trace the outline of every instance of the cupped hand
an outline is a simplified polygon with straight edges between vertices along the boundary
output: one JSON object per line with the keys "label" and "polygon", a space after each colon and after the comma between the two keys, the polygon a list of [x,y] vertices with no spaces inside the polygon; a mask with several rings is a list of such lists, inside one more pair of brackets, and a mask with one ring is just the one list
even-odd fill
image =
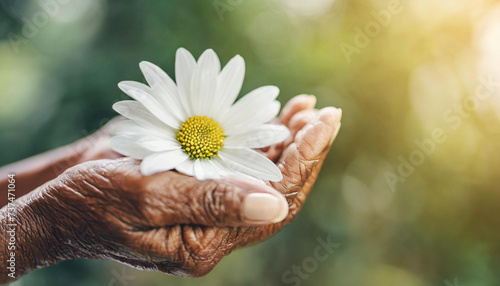
{"label": "cupped hand", "polygon": [[[198,277],[207,274],[225,256],[238,247],[264,240],[295,218],[316,179],[326,155],[340,127],[341,111],[331,107],[315,110],[315,97],[303,95],[294,98],[284,107],[279,119],[291,130],[290,138],[281,143],[262,150],[272,160],[276,162],[284,177],[283,181],[261,184],[236,178],[200,181],[174,171],[164,172],[145,177],[140,173],[138,161],[126,158],[91,161],[73,167],[60,176],[45,190],[46,206],[35,210],[36,214],[56,225],[60,234],[58,246],[65,251],[62,256],[73,258],[84,257],[119,261],[140,269],[155,270],[177,275]],[[56,213],[47,209],[58,209]]]}

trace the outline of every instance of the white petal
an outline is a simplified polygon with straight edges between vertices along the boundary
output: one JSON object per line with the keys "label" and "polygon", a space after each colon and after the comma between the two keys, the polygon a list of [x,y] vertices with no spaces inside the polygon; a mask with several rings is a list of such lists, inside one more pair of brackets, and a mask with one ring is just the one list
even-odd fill
{"label": "white petal", "polygon": [[265,106],[261,106],[260,110],[256,110],[255,113],[247,114],[248,113],[235,114],[231,121],[227,121],[226,123],[222,125],[226,135],[235,135],[246,132],[250,129],[255,128],[263,124],[268,122],[277,116],[279,112],[280,108],[280,103],[277,101],[273,101]]}
{"label": "white petal", "polygon": [[249,180],[255,183],[259,183],[260,184],[265,185],[264,179],[263,181],[262,179],[249,175],[245,174],[241,172],[236,172],[236,176],[241,177],[245,179]]}
{"label": "white petal", "polygon": [[264,184],[263,180],[231,169],[227,166],[224,163],[220,158],[214,157],[209,161],[215,166],[217,172],[222,178],[227,177],[240,177],[251,181],[256,183],[263,184]]}
{"label": "white petal", "polygon": [[187,159],[177,166],[174,168],[178,171],[182,173],[190,176],[194,176],[195,175],[194,166],[194,160],[192,160],[188,158],[189,159]]}
{"label": "white petal", "polygon": [[260,107],[269,103],[275,100],[279,93],[279,89],[275,86],[263,86],[253,90],[245,95],[234,104],[231,108],[231,113],[236,114],[249,109],[255,110],[260,108]]}
{"label": "white petal", "polygon": [[120,87],[120,85],[123,85],[127,87],[127,90],[130,89],[134,89],[141,90],[147,93],[151,94],[153,93],[152,88],[142,83],[134,81],[123,81],[118,84],[118,85],[122,91],[123,91],[128,94],[126,90],[122,90],[124,89]]}
{"label": "white petal", "polygon": [[240,148],[261,148],[277,143],[284,141],[290,134],[290,132],[286,126],[282,125],[266,124],[240,134],[227,137],[224,142],[224,147],[229,148],[233,147]]}
{"label": "white petal", "polygon": [[179,48],[176,53],[176,60],[175,67],[176,81],[178,89],[179,98],[188,117],[192,117],[193,116],[190,99],[190,92],[191,80],[193,72],[196,66],[196,62],[192,55],[184,48]]}
{"label": "white petal", "polygon": [[125,139],[119,136],[115,136],[110,139],[110,143],[112,150],[121,154],[127,156],[137,159],[142,159],[147,156],[155,152],[148,150],[143,147],[136,144],[136,142]]}
{"label": "white petal", "polygon": [[148,111],[140,102],[128,100],[118,102],[113,105],[113,109],[117,112],[125,117],[130,119],[139,125],[143,127],[165,135],[174,138],[175,136],[175,130],[161,121]]}
{"label": "white petal", "polygon": [[220,63],[218,58],[214,51],[208,48],[201,56],[193,73],[191,80],[190,103],[191,101],[192,110],[194,115],[206,115],[211,116],[210,111],[215,100],[216,94],[217,77],[220,71]]}
{"label": "white petal", "polygon": [[194,171],[195,177],[199,180],[213,179],[217,179],[221,178],[221,176],[217,171],[216,167],[213,164],[211,159],[196,159],[194,163]]}
{"label": "white petal", "polygon": [[221,70],[221,66],[220,61],[217,55],[213,49],[206,49],[202,54],[199,59],[197,63],[199,65],[203,62],[207,61],[210,67],[210,68],[215,70],[217,74],[219,74]]}
{"label": "white petal", "polygon": [[138,144],[146,149],[156,152],[160,152],[174,150],[181,149],[181,146],[176,142],[168,141],[161,139],[156,139],[144,137],[140,137],[139,141],[138,139],[137,141],[137,145]]}
{"label": "white petal", "polygon": [[125,133],[113,137],[112,139],[116,141],[120,141],[121,145],[129,144],[140,147],[142,149],[154,152],[160,152],[179,149],[181,148],[180,144],[176,141],[171,140],[157,137],[153,135],[144,134],[140,133]]}
{"label": "white petal", "polygon": [[233,176],[236,175],[236,172],[225,165],[223,161],[219,158],[214,156],[210,160],[218,173],[223,177]]}
{"label": "white petal", "polygon": [[109,127],[108,131],[111,136],[114,136],[119,134],[136,133],[143,133],[143,134],[147,133],[152,134],[157,133],[153,130],[144,128],[133,121],[131,120],[125,119],[127,120],[122,120],[114,122],[113,121]]}
{"label": "white petal", "polygon": [[160,153],[155,153],[150,155],[143,159],[141,163],[140,167],[142,174],[147,175],[151,175],[156,173],[173,169],[187,159],[188,159],[188,155],[181,150],[174,150],[172,151],[168,151]]}
{"label": "white petal", "polygon": [[255,151],[248,149],[235,149],[225,148],[220,151],[218,155],[227,166],[235,170],[261,179],[273,181],[280,181],[283,177],[279,169],[271,160]]}
{"label": "white petal", "polygon": [[187,119],[185,114],[183,111],[182,103],[180,101],[175,82],[159,67],[151,63],[146,61],[142,61],[139,66],[145,77],[148,83],[151,87],[153,91],[153,95],[157,101],[161,104],[171,113],[179,120],[183,122]]}
{"label": "white petal", "polygon": [[[129,144],[140,147],[149,151],[158,152],[169,150],[180,149],[181,147],[178,141],[167,134],[158,132],[156,130],[143,128],[131,120],[125,120],[113,123],[110,127],[109,133],[114,137],[122,138],[118,140],[126,140]],[[123,142],[123,145],[128,143]]]}
{"label": "white petal", "polygon": [[163,108],[161,104],[153,97],[151,90],[146,90],[142,87],[138,87],[138,83],[134,82],[127,81],[123,81],[118,84],[120,89],[133,98],[141,103],[155,116],[160,120],[166,124],[177,130],[180,126],[180,122],[173,115]]}
{"label": "white petal", "polygon": [[153,136],[167,140],[175,140],[175,135],[170,132],[166,130],[162,130],[151,128],[145,128],[132,120],[120,120],[111,124],[108,131],[110,135],[115,136],[121,134],[139,134],[142,136]]}
{"label": "white petal", "polygon": [[279,89],[274,86],[263,86],[252,91],[247,94],[237,101],[230,109],[225,115],[221,121],[224,125],[233,123],[237,124],[240,122],[234,122],[234,118],[239,115],[244,118],[262,109],[262,108],[275,100],[279,93]]}
{"label": "white petal", "polygon": [[[245,71],[245,64],[244,59],[239,55],[235,55],[226,65],[222,71],[219,75],[217,79],[217,104],[220,108],[220,110],[224,110],[232,105],[236,99],[241,90],[242,84],[244,79]],[[222,113],[217,111],[216,115],[220,115]],[[219,120],[222,118],[216,118]]]}

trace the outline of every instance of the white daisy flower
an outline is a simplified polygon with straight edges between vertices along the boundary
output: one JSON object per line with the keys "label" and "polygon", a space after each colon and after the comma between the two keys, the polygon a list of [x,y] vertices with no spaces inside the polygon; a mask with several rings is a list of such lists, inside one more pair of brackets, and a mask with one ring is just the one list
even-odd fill
{"label": "white daisy flower", "polygon": [[280,104],[276,99],[280,90],[274,86],[263,86],[252,91],[235,102],[242,86],[245,70],[244,59],[238,55],[231,59],[222,70],[219,59],[213,50],[209,49],[202,54],[197,62],[187,50],[181,48],[177,50],[175,67],[176,83],[160,68],[150,62],[141,62],[140,67],[149,85],[131,81],[123,81],[118,84],[119,88],[135,100],[120,101],[113,105],[114,110],[129,119],[115,123],[113,130],[114,136],[111,140],[111,146],[116,152],[141,160],[140,168],[144,176],[173,169],[201,180],[214,179],[237,175],[248,176],[262,180],[279,181],[283,178],[281,172],[273,162],[263,155],[251,149],[265,147],[282,141],[291,134],[285,126],[267,123],[278,115]]}

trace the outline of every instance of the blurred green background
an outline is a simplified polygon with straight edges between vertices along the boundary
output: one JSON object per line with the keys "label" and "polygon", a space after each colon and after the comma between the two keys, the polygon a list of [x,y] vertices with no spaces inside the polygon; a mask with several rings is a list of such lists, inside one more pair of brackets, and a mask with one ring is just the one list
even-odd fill
{"label": "blurred green background", "polygon": [[[500,285],[500,2],[485,0],[397,1],[385,0],[221,0],[210,1],[0,0],[0,165],[6,164],[72,142],[93,132],[115,115],[111,108],[114,102],[126,98],[115,85],[122,80],[143,80],[137,64],[143,60],[154,62],[173,76],[175,50],[184,46],[197,57],[207,48],[214,48],[224,65],[234,54],[241,54],[248,64],[242,94],[267,83],[281,88],[281,103],[300,93],[316,94],[319,108],[331,105],[343,108],[342,128],[313,191],[297,219],[278,234],[264,243],[237,251],[226,258],[206,277],[199,279],[178,278],[156,273],[138,271],[116,263],[90,260],[69,261],[30,273],[12,285],[385,285]],[[324,262],[313,257],[319,239],[339,244]],[[302,274],[294,273],[294,265],[302,267]]]}

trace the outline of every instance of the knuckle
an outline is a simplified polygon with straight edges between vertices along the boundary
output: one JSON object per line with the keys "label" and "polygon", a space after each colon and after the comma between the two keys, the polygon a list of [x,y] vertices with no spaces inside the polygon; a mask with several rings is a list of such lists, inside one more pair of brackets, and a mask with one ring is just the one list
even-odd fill
{"label": "knuckle", "polygon": [[218,252],[213,253],[209,253],[202,251],[200,253],[196,253],[191,255],[192,260],[188,264],[187,270],[191,277],[201,277],[206,275],[212,271],[222,258],[225,255],[219,254],[217,256]]}
{"label": "knuckle", "polygon": [[213,270],[220,260],[219,258],[215,260],[208,258],[203,258],[194,256],[190,253],[184,253],[179,260],[174,260],[172,259],[153,262],[156,270],[176,276],[187,277],[191,277],[196,278],[205,276]]}
{"label": "knuckle", "polygon": [[173,267],[172,266],[168,267],[168,270],[162,272],[167,272],[174,275],[188,277],[197,278],[205,276],[209,273],[214,269],[215,265],[211,265],[211,263],[203,262],[205,263],[198,262],[194,262],[196,263],[191,263],[180,266],[180,265]]}
{"label": "knuckle", "polygon": [[225,218],[226,208],[226,196],[229,192],[230,186],[223,183],[219,183],[212,181],[205,185],[202,196],[202,203],[204,215],[209,222],[217,224],[223,222]]}
{"label": "knuckle", "polygon": [[192,277],[201,277],[207,275],[210,271],[214,269],[222,257],[218,257],[221,255],[217,255],[217,251],[209,253],[209,251],[199,250],[185,250],[181,256],[182,258],[181,262],[177,263],[176,267],[170,267],[170,272],[174,271],[176,275]]}

